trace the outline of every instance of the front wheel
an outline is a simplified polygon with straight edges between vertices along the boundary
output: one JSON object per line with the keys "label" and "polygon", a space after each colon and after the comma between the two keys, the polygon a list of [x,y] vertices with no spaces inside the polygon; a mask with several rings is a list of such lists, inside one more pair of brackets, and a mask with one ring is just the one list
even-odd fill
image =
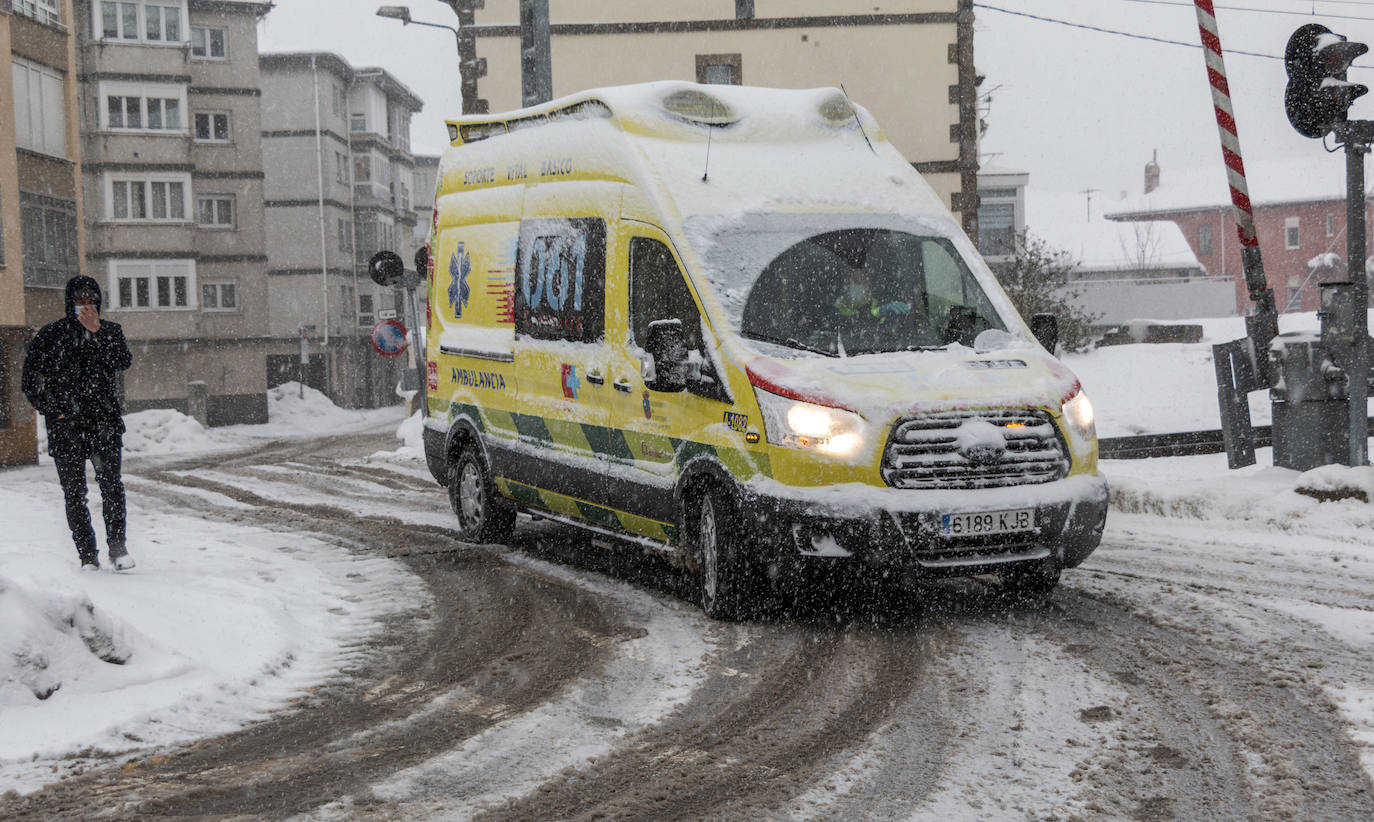
{"label": "front wheel", "polygon": [[458,519],[458,536],[465,541],[479,543],[498,543],[506,541],[512,532],[516,517],[516,510],[499,496],[476,446],[468,445],[461,453],[457,461],[450,465],[448,479],[448,492],[451,505]]}
{"label": "front wheel", "polygon": [[704,612],[713,619],[734,620],[742,618],[748,599],[746,592],[748,581],[745,576],[740,549],[741,543],[738,527],[729,504],[722,495],[711,489],[705,489],[695,497],[687,512],[692,537],[699,569],[701,601]]}

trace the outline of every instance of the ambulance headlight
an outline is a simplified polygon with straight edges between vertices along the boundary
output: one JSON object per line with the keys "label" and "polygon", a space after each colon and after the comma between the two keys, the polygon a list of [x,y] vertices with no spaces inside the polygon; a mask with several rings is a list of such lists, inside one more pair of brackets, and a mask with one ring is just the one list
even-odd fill
{"label": "ambulance headlight", "polygon": [[1062,405],[1062,413],[1071,435],[1078,441],[1087,442],[1096,438],[1094,409],[1085,392],[1080,388]]}
{"label": "ambulance headlight", "polygon": [[858,414],[844,409],[816,404],[781,396],[755,386],[755,391],[762,413],[766,436],[770,443],[819,453],[843,459],[851,459],[860,453],[867,439],[867,423]]}

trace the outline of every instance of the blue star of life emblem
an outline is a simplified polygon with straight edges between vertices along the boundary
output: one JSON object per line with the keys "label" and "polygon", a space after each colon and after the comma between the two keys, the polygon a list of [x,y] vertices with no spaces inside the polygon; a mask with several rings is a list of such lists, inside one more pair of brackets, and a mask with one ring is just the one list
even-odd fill
{"label": "blue star of life emblem", "polygon": [[449,304],[455,319],[461,319],[463,310],[469,302],[470,290],[467,279],[471,269],[470,254],[466,251],[464,242],[459,242],[450,259],[449,271],[451,279],[447,295]]}

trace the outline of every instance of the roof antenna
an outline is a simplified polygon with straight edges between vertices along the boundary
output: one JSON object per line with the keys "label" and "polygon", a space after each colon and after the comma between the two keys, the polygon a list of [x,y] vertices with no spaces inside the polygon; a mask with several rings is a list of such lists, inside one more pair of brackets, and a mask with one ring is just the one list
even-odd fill
{"label": "roof antenna", "polygon": [[709,124],[707,124],[708,136],[706,155],[706,163],[702,178],[702,182],[707,182],[708,180],[711,138],[713,127]]}
{"label": "roof antenna", "polygon": [[840,84],[842,92],[850,104],[852,114],[870,150],[876,155],[876,151],[868,137],[860,119],[844,87],[843,83]]}

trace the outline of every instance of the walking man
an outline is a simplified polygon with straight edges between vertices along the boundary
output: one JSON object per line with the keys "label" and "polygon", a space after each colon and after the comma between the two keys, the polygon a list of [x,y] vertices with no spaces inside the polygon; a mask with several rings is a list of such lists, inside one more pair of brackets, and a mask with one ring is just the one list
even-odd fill
{"label": "walking man", "polygon": [[102,292],[95,278],[79,275],[71,278],[65,288],[65,316],[44,326],[29,345],[22,371],[22,389],[28,400],[45,418],[49,454],[53,458],[64,496],[67,520],[83,570],[99,570],[98,550],[87,504],[86,460],[93,464],[101,495],[109,559],[117,571],[135,567],[126,547],[126,504],[121,472],[122,435],[124,430],[119,392],[119,373],[128,368],[132,359],[120,325],[100,318]]}

